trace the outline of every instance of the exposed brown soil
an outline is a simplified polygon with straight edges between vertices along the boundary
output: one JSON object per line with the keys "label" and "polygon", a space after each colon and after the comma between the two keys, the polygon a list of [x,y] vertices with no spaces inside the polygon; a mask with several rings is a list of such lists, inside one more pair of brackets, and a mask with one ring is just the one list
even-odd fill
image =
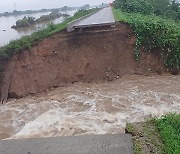
{"label": "exposed brown soil", "polygon": [[[149,54],[143,51],[138,64],[135,60],[134,55],[134,46],[135,38],[131,29],[125,24],[118,24],[114,30],[105,30],[101,32],[94,30],[90,32],[74,33],[70,33],[62,32],[54,35],[44,40],[36,45],[29,51],[24,51],[19,54],[11,80],[8,92],[10,97],[22,97],[29,94],[34,94],[48,89],[49,88],[62,86],[80,81],[83,82],[90,82],[106,80],[110,81],[125,74],[143,74],[147,75],[150,73],[155,72],[160,73],[164,71],[164,65],[160,55],[155,54]],[[9,69],[5,69],[5,74],[11,70]]]}
{"label": "exposed brown soil", "polygon": [[132,134],[133,137],[134,151],[135,154],[144,154],[161,153],[159,154],[164,153],[163,150],[164,150],[163,147],[164,145],[156,126],[155,125],[152,121],[146,121],[148,122],[143,122],[127,124],[126,129],[126,133],[128,133]]}
{"label": "exposed brown soil", "polygon": [[3,80],[4,72],[4,60],[0,59],[0,87],[2,87],[2,82],[1,81]]}

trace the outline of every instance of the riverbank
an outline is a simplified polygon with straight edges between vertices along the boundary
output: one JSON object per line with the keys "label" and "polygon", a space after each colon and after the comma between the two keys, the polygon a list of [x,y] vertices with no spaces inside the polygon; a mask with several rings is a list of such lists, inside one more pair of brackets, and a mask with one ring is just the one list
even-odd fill
{"label": "riverbank", "polygon": [[4,59],[9,58],[13,55],[18,52],[21,52],[23,50],[29,49],[35,44],[39,41],[40,41],[45,38],[62,30],[65,29],[68,23],[83,16],[93,12],[97,10],[96,9],[93,9],[89,10],[82,10],[76,13],[74,16],[67,19],[63,22],[62,23],[51,26],[48,27],[44,29],[34,33],[33,34],[29,36],[25,36],[18,40],[12,41],[7,45],[4,46],[0,48],[0,59]]}
{"label": "riverbank", "polygon": [[167,73],[160,55],[154,54],[150,54],[144,53],[138,64],[134,57],[134,37],[128,38],[133,32],[129,26],[121,23],[117,24],[115,29],[105,30],[100,32],[94,28],[90,32],[78,33],[67,33],[66,30],[55,34],[39,42],[30,49],[24,50],[18,54],[15,55],[7,64],[4,74],[4,80],[0,83],[3,83],[2,92],[3,98],[6,94],[5,93],[8,85],[8,98],[20,98],[30,94],[36,94],[52,87],[60,87],[77,82],[83,82],[85,83],[90,82],[113,81],[127,74],[139,74],[143,75],[160,74]]}
{"label": "riverbank", "polygon": [[154,15],[147,15],[140,13],[130,13],[122,11],[122,9],[114,9],[113,7],[113,11],[116,21],[126,23],[132,28],[136,37],[134,51],[134,55],[137,62],[141,56],[142,52],[152,53],[157,52],[157,54],[159,53],[164,60],[164,65],[168,68],[173,70],[174,74],[178,74],[178,72],[180,68],[180,37],[180,25],[179,21],[175,21],[170,19],[163,19],[162,17]]}
{"label": "riverbank", "polygon": [[[164,59],[158,51],[148,53],[142,50],[141,55],[137,60],[134,55],[134,49],[137,39],[132,28],[128,24],[117,22],[115,27],[98,27],[86,28],[79,32],[77,31],[67,33],[65,28],[67,23],[64,23],[64,29],[60,30],[58,25],[50,25],[49,31],[43,31],[42,37],[34,34],[34,37],[28,37],[26,41],[22,40],[12,46],[12,49],[23,49],[11,52],[13,53],[2,58],[5,64],[1,74],[2,80],[0,80],[2,85],[2,105],[0,109],[0,138],[5,139],[35,138],[44,137],[67,136],[99,134],[116,134],[125,133],[125,126],[127,122],[130,123],[142,121],[155,116],[161,116],[171,112],[179,112],[180,108],[179,104],[180,100],[180,75],[175,76],[170,74],[164,64]],[[9,46],[6,51],[12,51]]]}
{"label": "riverbank", "polygon": [[[82,10],[76,13],[74,16],[67,19],[63,22],[60,24],[55,24],[57,25],[51,24],[46,28],[37,32],[36,32],[29,36],[25,36],[18,40],[12,41],[7,45],[3,47],[0,48],[0,90],[2,87],[2,81],[4,77],[5,71],[6,69],[7,71],[7,66],[9,62],[10,61],[14,61],[10,59],[14,56],[13,55],[20,53],[24,50],[28,50],[32,48],[36,44],[42,40],[49,37],[50,36],[65,29],[68,23],[83,16],[93,12],[97,10],[96,9],[93,9],[89,10]],[[1,91],[0,93],[2,93]]]}
{"label": "riverbank", "polygon": [[174,113],[163,116],[164,117],[159,118],[155,118],[145,121],[147,122],[132,123],[128,123],[126,126],[126,133],[129,133],[133,135],[134,151],[135,154],[141,154],[148,153],[146,154],[155,153],[160,153],[158,154],[164,153],[168,153],[179,154],[180,152],[180,140],[179,136],[180,132],[179,127],[180,129],[180,114]]}

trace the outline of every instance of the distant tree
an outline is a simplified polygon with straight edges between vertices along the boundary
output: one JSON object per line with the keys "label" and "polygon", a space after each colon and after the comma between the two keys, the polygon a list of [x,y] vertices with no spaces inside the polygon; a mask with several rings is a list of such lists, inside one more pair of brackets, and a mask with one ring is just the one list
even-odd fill
{"label": "distant tree", "polygon": [[31,25],[35,23],[35,17],[28,17],[27,19],[28,21]]}
{"label": "distant tree", "polygon": [[21,11],[14,10],[12,13],[15,15],[17,15],[21,14]]}
{"label": "distant tree", "polygon": [[12,28],[17,29],[15,28],[27,27],[34,24],[35,22],[35,18],[33,17],[27,17],[25,16],[24,18],[16,21],[16,25],[13,25]]}
{"label": "distant tree", "polygon": [[168,16],[176,20],[180,20],[180,2],[178,3],[174,0],[171,2],[170,8],[168,13],[167,11],[167,15],[170,15]]}
{"label": "distant tree", "polygon": [[9,16],[10,13],[9,12],[5,12],[4,15],[5,16]]}
{"label": "distant tree", "polygon": [[114,4],[115,8],[121,8],[123,11],[128,12],[133,12],[145,14],[155,14],[159,16],[162,16],[167,18],[171,18],[176,20],[180,20],[180,3],[179,3],[175,0],[115,0]]}
{"label": "distant tree", "polygon": [[90,9],[90,5],[88,4],[85,5],[80,7],[81,10],[86,10]]}
{"label": "distant tree", "polygon": [[70,11],[73,9],[71,7],[65,6],[63,7],[59,10],[63,12]]}
{"label": "distant tree", "polygon": [[53,9],[52,8],[51,13],[59,13],[59,9]]}
{"label": "distant tree", "polygon": [[148,0],[151,4],[153,7],[153,12],[157,15],[163,15],[168,9],[170,5],[170,0]]}
{"label": "distant tree", "polygon": [[153,12],[152,8],[153,10],[153,8],[151,4],[146,0],[116,0],[115,3],[115,7],[117,8],[121,8],[125,11],[130,12],[137,12],[145,14],[149,14]]}

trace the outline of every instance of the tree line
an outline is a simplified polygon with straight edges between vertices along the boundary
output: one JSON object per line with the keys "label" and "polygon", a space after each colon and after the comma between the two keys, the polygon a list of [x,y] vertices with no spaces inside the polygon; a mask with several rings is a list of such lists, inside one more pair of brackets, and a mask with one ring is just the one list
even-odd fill
{"label": "tree line", "polygon": [[176,20],[180,20],[180,2],[178,2],[175,0],[115,0],[114,4],[115,6],[115,8],[120,8],[124,11],[130,13],[140,13],[148,15],[150,14],[154,14],[158,16],[162,16],[164,18],[170,18]]}

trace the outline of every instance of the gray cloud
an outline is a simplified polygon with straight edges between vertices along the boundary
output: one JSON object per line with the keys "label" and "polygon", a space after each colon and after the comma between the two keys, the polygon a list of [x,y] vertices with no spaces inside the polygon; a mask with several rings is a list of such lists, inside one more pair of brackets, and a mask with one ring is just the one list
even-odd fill
{"label": "gray cloud", "polygon": [[0,0],[0,12],[11,11],[15,9],[15,6],[17,10],[22,10],[33,9],[33,10],[45,8],[56,8],[61,7],[66,5],[69,6],[80,6],[85,4],[89,4],[94,5],[100,4],[104,2],[104,3],[108,3],[112,1],[113,0]]}

